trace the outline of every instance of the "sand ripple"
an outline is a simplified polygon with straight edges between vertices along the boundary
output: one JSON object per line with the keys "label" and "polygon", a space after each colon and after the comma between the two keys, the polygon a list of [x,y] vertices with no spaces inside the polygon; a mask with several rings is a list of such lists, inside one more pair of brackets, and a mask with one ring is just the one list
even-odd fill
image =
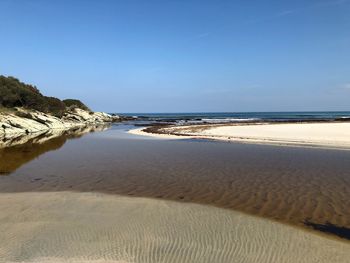
{"label": "sand ripple", "polygon": [[326,238],[288,226],[249,216],[229,210],[194,204],[187,204],[155,199],[123,197],[111,195],[89,193],[54,192],[50,193],[17,193],[0,195],[0,262],[160,262],[292,262],[346,262],[350,255],[350,244]]}
{"label": "sand ripple", "polygon": [[[202,141],[169,141],[121,139],[113,138],[116,134],[114,130],[103,133],[96,133],[77,140],[70,140],[59,150],[49,152],[22,166],[10,175],[0,177],[0,192],[4,193],[33,191],[37,192],[66,191],[95,192],[143,197],[160,198],[188,202],[207,204],[219,207],[233,209],[299,226],[310,227],[316,224],[316,229],[320,230],[330,224],[328,231],[349,239],[350,223],[350,151],[339,151],[323,149],[311,149],[255,145],[232,144]],[[26,147],[22,148],[6,150],[5,166],[11,158],[16,164],[20,156],[24,160],[35,155],[31,152],[39,149]],[[339,231],[345,231],[345,235],[338,234]],[[0,157],[0,166],[4,160]],[[47,146],[39,147],[40,151]]]}

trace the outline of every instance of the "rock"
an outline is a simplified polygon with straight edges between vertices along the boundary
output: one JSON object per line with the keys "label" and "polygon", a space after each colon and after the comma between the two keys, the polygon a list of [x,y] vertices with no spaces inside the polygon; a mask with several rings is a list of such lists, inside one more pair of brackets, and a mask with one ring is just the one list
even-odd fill
{"label": "rock", "polygon": [[71,120],[76,121],[88,123],[97,123],[114,122],[119,120],[121,118],[118,116],[113,116],[106,113],[100,112],[91,112],[83,110],[83,109],[76,108],[72,110],[65,113],[62,119],[64,120],[73,121]]}
{"label": "rock", "polygon": [[26,135],[24,134],[42,133],[51,130],[67,130],[79,127],[81,127],[102,124],[120,121],[121,120],[119,116],[114,116],[101,112],[92,112],[77,108],[71,110],[65,113],[61,119],[54,116],[37,111],[18,108],[16,114],[12,113],[6,113],[0,114],[0,139],[6,139]]}

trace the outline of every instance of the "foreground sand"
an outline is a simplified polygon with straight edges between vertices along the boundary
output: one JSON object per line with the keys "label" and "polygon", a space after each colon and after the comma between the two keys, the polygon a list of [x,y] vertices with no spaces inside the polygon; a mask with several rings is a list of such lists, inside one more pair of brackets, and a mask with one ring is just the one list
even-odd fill
{"label": "foreground sand", "polygon": [[[188,136],[194,138],[205,138],[234,141],[251,142],[275,144],[309,145],[343,148],[350,148],[350,123],[290,123],[286,124],[263,124],[241,125],[237,124],[225,125],[205,125],[179,126],[160,129],[161,135],[153,134],[152,135],[156,136],[172,138],[177,135]],[[135,134],[145,135],[148,134],[139,129],[132,131]]]}
{"label": "foreground sand", "polygon": [[194,204],[151,199],[88,193],[58,192],[48,193],[33,193],[9,193],[0,195],[0,262],[250,262],[334,262],[347,262],[350,257],[350,243],[330,239],[281,224],[223,209]]}

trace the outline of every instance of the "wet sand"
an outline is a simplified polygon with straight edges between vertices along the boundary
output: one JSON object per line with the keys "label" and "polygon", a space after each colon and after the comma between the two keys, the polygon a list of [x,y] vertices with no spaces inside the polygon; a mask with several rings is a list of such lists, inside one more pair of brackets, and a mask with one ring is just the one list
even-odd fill
{"label": "wet sand", "polygon": [[153,199],[91,193],[56,192],[33,193],[16,193],[0,194],[0,262],[133,262],[137,263],[172,262],[218,262],[223,263],[227,262],[268,263],[272,262],[325,263],[346,263],[350,256],[350,244],[326,238],[291,227],[229,210],[195,204]]}
{"label": "wet sand", "polygon": [[[350,152],[325,149],[300,148],[204,141],[188,140],[157,140],[129,135],[119,130],[119,126],[107,131],[91,134],[75,140],[68,140],[62,148],[41,155],[29,162],[24,161],[9,175],[0,177],[0,193],[29,192],[54,192],[59,191],[96,192],[121,195],[156,198],[204,204],[243,212],[310,229],[314,229],[349,239],[350,217],[350,161]],[[25,151],[37,151],[34,147]],[[22,148],[17,148],[18,154]]]}

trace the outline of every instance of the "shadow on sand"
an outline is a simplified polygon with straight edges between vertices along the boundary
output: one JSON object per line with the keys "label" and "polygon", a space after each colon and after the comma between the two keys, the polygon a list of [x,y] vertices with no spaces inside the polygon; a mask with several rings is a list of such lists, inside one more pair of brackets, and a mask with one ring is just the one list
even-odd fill
{"label": "shadow on sand", "polygon": [[326,224],[321,224],[310,222],[309,220],[305,220],[304,223],[305,225],[314,229],[315,230],[323,232],[328,234],[332,234],[345,239],[350,240],[350,228],[337,226],[329,222],[324,223]]}

